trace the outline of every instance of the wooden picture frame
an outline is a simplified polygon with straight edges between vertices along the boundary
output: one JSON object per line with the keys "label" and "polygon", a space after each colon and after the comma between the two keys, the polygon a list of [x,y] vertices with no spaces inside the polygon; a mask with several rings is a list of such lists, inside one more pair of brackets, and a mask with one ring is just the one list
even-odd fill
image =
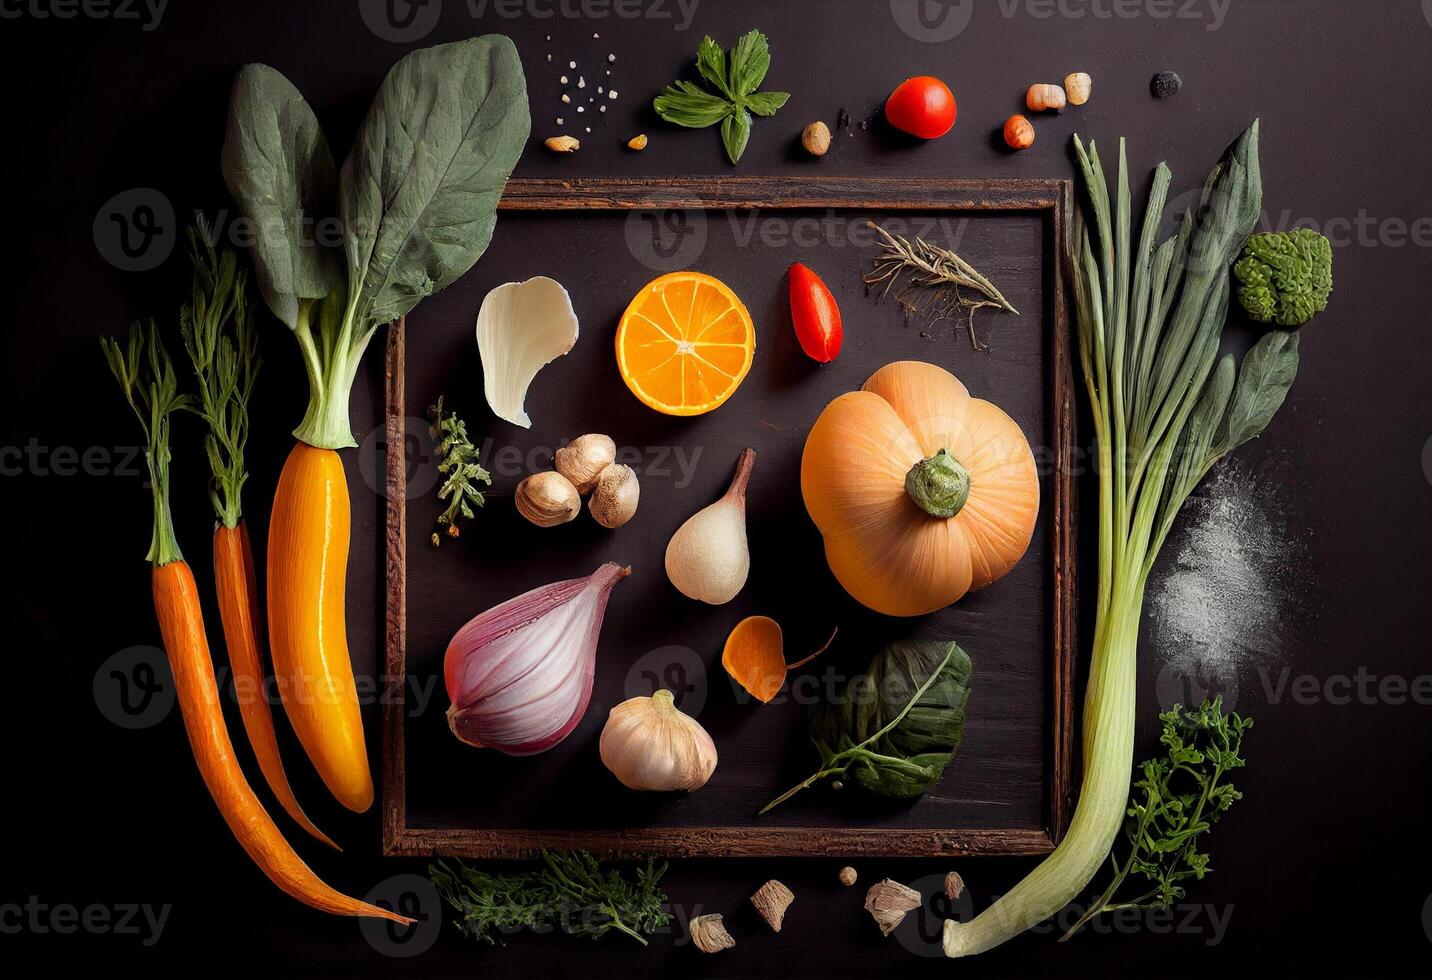
{"label": "wooden picture frame", "polygon": [[[1053,388],[1048,405],[1052,459],[1053,637],[1051,744],[1047,745],[1048,789],[1042,829],[847,829],[788,827],[675,827],[584,830],[515,828],[511,829],[416,827],[407,823],[404,739],[405,683],[392,683],[382,705],[382,848],[387,856],[528,857],[542,850],[584,849],[616,856],[1038,855],[1049,852],[1062,837],[1071,814],[1074,776],[1074,693],[1077,646],[1076,527],[1073,470],[1075,407],[1064,263],[1073,192],[1069,181],[928,179],[811,176],[801,179],[752,177],[633,179],[509,180],[500,211],[630,210],[654,207],[728,209],[862,208],[911,211],[1036,212],[1044,218],[1046,316]],[[400,320],[388,329],[386,348],[386,559],[385,677],[406,679],[406,461],[404,457],[404,323]]]}

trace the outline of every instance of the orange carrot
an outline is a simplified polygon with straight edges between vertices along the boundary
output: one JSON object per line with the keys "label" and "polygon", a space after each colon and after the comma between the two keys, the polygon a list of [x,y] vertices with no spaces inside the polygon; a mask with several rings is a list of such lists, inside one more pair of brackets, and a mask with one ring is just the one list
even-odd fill
{"label": "orange carrot", "polygon": [[190,301],[180,311],[184,341],[199,387],[194,409],[208,424],[205,446],[212,473],[210,496],[218,521],[213,540],[214,571],[219,610],[245,731],[269,787],[288,814],[313,837],[337,849],[337,845],[314,825],[300,807],[289,784],[279,752],[271,709],[263,694],[265,675],[258,632],[260,623],[252,551],[242,511],[242,489],[248,477],[244,456],[249,424],[248,409],[260,362],[257,339],[250,320],[245,277],[232,252],[217,253],[208,234],[189,233],[194,274]]}
{"label": "orange carrot", "polygon": [[338,892],[319,879],[290,846],[253,791],[241,770],[226,728],[204,626],[197,587],[174,534],[169,506],[170,420],[174,413],[191,406],[191,399],[178,393],[173,367],[151,321],[147,332],[134,325],[124,350],[114,340],[101,340],[105,356],[144,432],[154,515],[148,560],[152,563],[153,600],[185,727],[200,774],[225,821],[244,850],[279,888],[311,907],[336,914],[373,916],[409,925],[413,920]]}
{"label": "orange carrot", "polygon": [[373,790],[355,684],[346,640],[345,585],[350,526],[349,499],[342,461],[335,450],[316,448],[301,441],[295,444],[280,475],[269,526],[267,591],[270,643],[276,676],[290,721],[317,771],[335,797],[349,809],[362,813],[372,805]]}
{"label": "orange carrot", "polygon": [[186,731],[200,772],[223,818],[244,850],[281,890],[311,907],[334,914],[379,917],[409,925],[413,920],[338,892],[318,878],[283,837],[243,775],[225,726],[194,578],[186,562],[181,558],[152,567],[154,603]]}
{"label": "orange carrot", "polygon": [[245,730],[266,781],[285,811],[309,834],[336,849],[342,849],[311,822],[296,799],[289,784],[280,755],[270,706],[263,693],[265,675],[258,639],[258,609],[255,573],[247,525],[241,521],[234,527],[217,526],[213,542],[215,580],[220,616]]}

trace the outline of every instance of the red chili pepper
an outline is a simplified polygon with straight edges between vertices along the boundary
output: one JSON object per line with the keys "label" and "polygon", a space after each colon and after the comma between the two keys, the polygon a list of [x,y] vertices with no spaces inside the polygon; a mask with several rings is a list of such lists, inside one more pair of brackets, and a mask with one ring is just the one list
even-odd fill
{"label": "red chili pepper", "polygon": [[795,332],[803,351],[812,359],[821,363],[828,363],[839,355],[843,338],[841,315],[835,299],[828,288],[815,272],[802,263],[793,263],[789,270],[791,314]]}

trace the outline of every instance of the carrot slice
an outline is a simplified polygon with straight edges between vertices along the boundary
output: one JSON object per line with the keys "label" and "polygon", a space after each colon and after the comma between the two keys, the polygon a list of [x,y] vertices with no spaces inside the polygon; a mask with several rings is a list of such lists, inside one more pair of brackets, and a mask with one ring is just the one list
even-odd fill
{"label": "carrot slice", "polygon": [[784,684],[788,671],[806,665],[829,648],[838,630],[833,630],[828,640],[819,649],[793,664],[787,664],[784,657],[782,628],[773,618],[758,615],[749,617],[738,623],[728,636],[722,655],[722,664],[730,676],[755,698],[763,703],[769,703],[779,692]]}

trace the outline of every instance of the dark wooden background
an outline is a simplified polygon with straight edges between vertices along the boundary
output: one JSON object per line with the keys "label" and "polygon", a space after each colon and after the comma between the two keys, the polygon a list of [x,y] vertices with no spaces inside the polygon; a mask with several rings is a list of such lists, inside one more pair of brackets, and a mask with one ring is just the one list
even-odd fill
{"label": "dark wooden background", "polygon": [[[616,189],[549,187],[551,212],[504,211],[502,236],[441,304],[408,318],[402,371],[407,400],[393,409],[406,433],[398,452],[408,473],[405,672],[419,681],[441,675],[449,638],[473,615],[527,589],[587,573],[606,560],[633,567],[607,606],[591,703],[565,742],[533,759],[477,751],[454,740],[439,710],[391,712],[406,742],[396,764],[404,782],[392,793],[409,829],[473,832],[457,853],[522,856],[551,839],[568,846],[663,854],[940,853],[969,831],[968,850],[1034,854],[1054,838],[1054,802],[1068,787],[1068,645],[1054,625],[1069,620],[1077,592],[1071,576],[1055,572],[1068,532],[1056,543],[1056,485],[1067,485],[1070,397],[1067,314],[1054,295],[1064,219],[1049,202],[1062,200],[1061,184],[1006,193],[1025,210],[975,210],[984,189],[811,186],[798,187],[825,207],[778,208],[789,185],[731,189],[770,207],[702,210],[599,209]],[[820,409],[885,364],[902,358],[934,358],[960,373],[976,397],[996,398],[1040,450],[1041,521],[1024,560],[999,583],[933,615],[896,620],[867,611],[844,592],[827,567],[819,533],[805,515],[799,495],[801,448]],[[917,801],[840,800],[808,791],[763,818],[759,807],[812,772],[818,758],[804,733],[805,706],[839,695],[847,678],[866,669],[874,651],[896,638],[957,639],[978,663],[963,745],[945,780]],[[752,314],[758,336],[753,370],[721,410],[693,419],[655,414],[626,391],[611,351],[616,325],[628,303],[656,273],[693,267],[733,285]],[[565,278],[583,328],[575,349],[539,374],[526,399],[530,430],[495,419],[482,396],[472,311],[496,285],[537,275]],[[874,254],[867,219],[895,233],[949,243],[995,280],[1020,315],[986,316],[981,325],[997,357],[950,344],[955,324],[906,319],[897,301],[866,295],[861,279]],[[624,791],[598,762],[596,742],[612,706],[665,686],[712,733],[721,762],[702,792],[677,795]],[[613,534],[584,515],[559,529],[536,528],[516,513],[509,499],[523,475],[551,465],[554,448],[588,430],[612,433],[643,487],[637,517]],[[758,450],[747,506],[753,575],[738,597],[718,608],[684,599],[663,577],[665,543],[686,518],[720,496],[744,446]],[[441,507],[430,487],[435,469],[431,441],[412,431],[438,393],[491,443],[492,506],[462,540],[434,551],[427,538]],[[786,632],[792,662],[843,627],[829,654],[797,673],[769,706],[754,702],[719,666],[724,637],[743,616],[773,615]],[[794,260],[812,263],[829,282],[850,326],[840,358],[823,368],[802,355],[790,326],[785,271]],[[431,853],[433,845],[410,836],[399,853]],[[926,206],[890,210],[903,195]]]}
{"label": "dark wooden background", "polygon": [[[96,671],[120,650],[156,641],[144,562],[146,499],[133,466],[90,464],[97,476],[68,475],[75,454],[133,446],[136,434],[103,369],[94,338],[141,313],[170,311],[185,282],[181,261],[134,273],[107,263],[92,230],[107,201],[130,188],[156,188],[180,216],[227,205],[216,170],[226,89],[239,64],[262,59],[283,69],[315,105],[341,153],[386,68],[409,47],[374,35],[356,3],[175,3],[152,31],[131,20],[40,17],[7,5],[3,22],[6,214],[0,297],[0,417],[7,474],[0,484],[9,530],[6,856],[0,880],[0,946],[66,968],[86,960],[167,972],[250,967],[275,975],[628,976],[1075,975],[1426,973],[1432,866],[1426,845],[1432,714],[1406,697],[1274,697],[1256,675],[1240,677],[1239,706],[1256,715],[1242,802],[1210,841],[1216,873],[1189,894],[1194,914],[1138,921],[1060,946],[1047,931],[960,965],[938,962],[935,910],[881,940],[852,891],[834,884],[837,861],[684,861],[670,870],[667,888],[681,916],[724,910],[742,944],[714,960],[701,957],[675,931],[642,950],[618,936],[593,945],[561,936],[515,936],[504,950],[474,947],[446,930],[417,958],[427,931],[407,943],[305,910],[275,892],[230,841],[196,775],[176,716],[135,732],[116,727],[96,708]],[[949,4],[959,36],[932,44],[880,2],[699,3],[689,26],[668,2],[669,18],[502,17],[494,5],[447,0],[427,43],[500,29],[516,39],[528,69],[536,137],[559,115],[556,61],[616,55],[617,100],[578,157],[552,160],[534,143],[518,166],[521,176],[726,174],[716,134],[671,132],[649,116],[648,98],[685,68],[702,31],[729,42],[750,26],[769,33],[775,55],[769,85],[796,93],[775,120],[759,120],[740,173],[794,176],[811,172],[984,177],[1068,177],[1068,135],[1127,136],[1137,173],[1169,160],[1176,193],[1196,187],[1224,145],[1259,114],[1270,221],[1309,220],[1339,239],[1334,305],[1303,337],[1304,367],[1286,409],[1240,460],[1268,486],[1300,547],[1278,666],[1323,683],[1360,674],[1409,682],[1426,674],[1432,516],[1427,443],[1432,427],[1428,214],[1432,214],[1432,16],[1421,2],[1014,3]],[[381,651],[381,497],[365,490],[362,453],[349,453],[355,544],[350,569],[350,636],[359,671],[371,671]],[[328,804],[296,754],[288,754],[298,792],[320,824],[348,845],[344,856],[305,851],[329,880],[360,894],[379,881],[422,871],[422,862],[378,858],[378,813],[353,818]],[[278,330],[266,330],[266,383],[254,438],[254,500],[271,486],[304,397],[299,365]],[[926,70],[946,77],[961,102],[953,136],[917,147],[866,121],[898,80]],[[1038,122],[1039,142],[1022,156],[1005,155],[991,135],[1027,86],[1082,68],[1097,80],[1091,104]],[[92,929],[22,907],[135,903],[171,907],[158,942]],[[180,537],[204,581],[209,520],[198,453],[178,463]],[[822,163],[802,161],[791,144],[798,127],[844,108],[856,123]],[[1160,672],[1179,652],[1158,647],[1150,630],[1141,657],[1140,752],[1152,749]],[[780,936],[763,933],[742,905],[772,875],[798,894]],[[1029,871],[1028,859],[959,861],[978,907]],[[946,864],[928,861],[860,861],[862,884],[888,875],[932,891]],[[372,355],[352,401],[359,437],[374,429],[382,394],[379,358]],[[1185,92],[1169,103],[1148,98],[1148,77],[1166,67],[1184,75]],[[618,147],[637,128],[651,133],[653,146],[636,158]],[[962,338],[946,338],[950,358],[965,358]],[[377,705],[367,722],[376,755]]]}

